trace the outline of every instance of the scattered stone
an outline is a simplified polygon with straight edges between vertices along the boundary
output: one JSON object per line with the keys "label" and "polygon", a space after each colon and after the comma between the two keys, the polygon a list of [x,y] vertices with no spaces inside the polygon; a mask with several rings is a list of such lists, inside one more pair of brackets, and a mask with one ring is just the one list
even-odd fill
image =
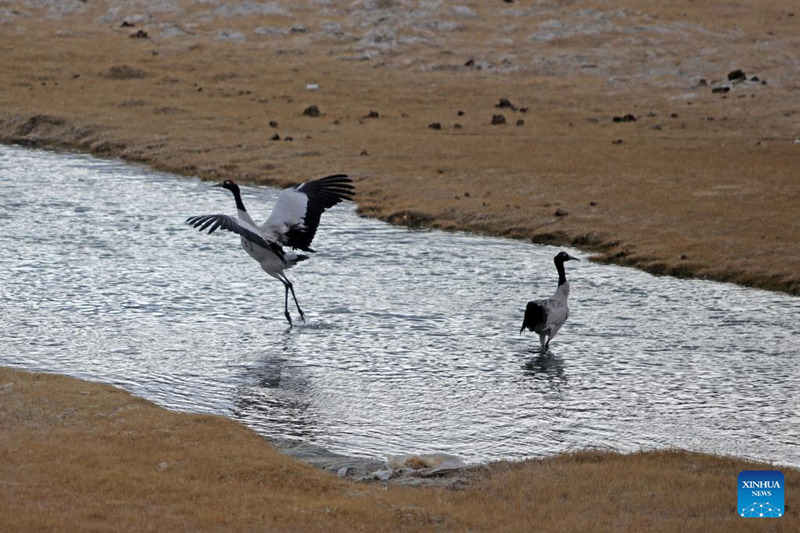
{"label": "scattered stone", "polygon": [[130,38],[143,39],[149,39],[149,34],[145,31],[141,29],[140,29],[134,33],[129,35]]}
{"label": "scattered stone", "polygon": [[670,116],[672,118],[677,118],[680,116],[676,113],[671,113]]}
{"label": "scattered stone", "polygon": [[475,62],[473,58],[469,58],[464,64],[464,66],[469,67],[471,67],[475,65]]}
{"label": "scattered stone", "polygon": [[501,114],[494,114],[492,117],[491,124],[494,125],[498,125],[505,124],[506,122],[506,118]]}
{"label": "scattered stone", "polygon": [[681,254],[680,258],[681,260],[685,260],[689,257],[685,254]]}
{"label": "scattered stone", "polygon": [[519,108],[519,112],[522,113],[527,113],[529,110],[528,106]]}
{"label": "scattered stone", "polygon": [[500,98],[499,102],[494,106],[497,108],[503,109],[504,108],[512,108],[514,107],[512,103],[506,98]]}
{"label": "scattered stone", "polygon": [[516,122],[516,126],[523,126],[525,123],[524,119],[518,119]]}
{"label": "scattered stone", "polygon": [[465,198],[467,198],[471,197],[471,194],[469,192],[465,192],[464,195]]}
{"label": "scattered stone", "polygon": [[280,137],[278,133],[276,133],[269,139],[275,141],[281,140],[280,139]]}
{"label": "scattered stone", "polygon": [[120,27],[125,28],[130,28],[135,27],[135,24],[127,21],[123,21],[120,25]]}
{"label": "scattered stone", "polygon": [[366,157],[370,155],[369,154],[367,150],[365,148],[364,151],[363,149],[359,155],[362,157]]}
{"label": "scattered stone", "polygon": [[629,122],[634,122],[638,119],[632,114],[627,114],[623,116],[622,117],[618,116],[613,117],[612,121],[616,123]]}
{"label": "scattered stone", "polygon": [[465,114],[466,113],[462,110],[458,110],[457,113],[458,116],[464,116]]}
{"label": "scattered stone", "polygon": [[432,123],[431,123],[427,126],[429,129],[436,130],[441,130],[442,128],[440,123],[436,122]]}
{"label": "scattered stone", "polygon": [[304,116],[315,117],[319,117],[320,115],[320,111],[317,105],[311,105],[304,110],[303,113]]}
{"label": "scattered stone", "polygon": [[717,87],[712,89],[712,93],[726,93],[730,91],[730,87],[725,86],[723,87]]}
{"label": "scattered stone", "polygon": [[453,125],[453,129],[457,129],[458,130],[462,129],[462,125],[458,123],[456,123]]}
{"label": "scattered stone", "polygon": [[660,131],[662,130],[662,126],[661,124],[658,124],[651,126],[651,129],[656,131]]}
{"label": "scattered stone", "polygon": [[333,124],[336,125],[342,124],[340,123],[342,122],[338,119],[334,120]]}
{"label": "scattered stone", "polygon": [[598,205],[597,202],[593,201],[590,201],[589,204],[590,206],[594,206],[593,207]]}
{"label": "scattered stone", "polygon": [[618,145],[623,144],[623,140],[622,139],[618,139],[613,141],[612,140],[612,144]]}
{"label": "scattered stone", "polygon": [[727,78],[730,81],[746,81],[746,75],[743,70],[739,69],[734,70],[728,73]]}
{"label": "scattered stone", "polygon": [[278,126],[278,122],[274,120],[273,120],[269,122],[269,126],[273,128],[279,127]]}
{"label": "scattered stone", "polygon": [[197,90],[197,92],[202,92],[203,90],[203,88],[202,87],[198,87]]}
{"label": "scattered stone", "polygon": [[368,114],[367,114],[365,118],[379,118],[379,116],[380,116],[378,112],[373,110],[370,110]]}
{"label": "scattered stone", "polygon": [[757,76],[752,76],[749,81],[756,82],[760,81],[760,78]]}
{"label": "scattered stone", "polygon": [[554,213],[555,216],[558,217],[564,217],[569,215],[569,213],[565,210],[561,208],[557,208],[557,209]]}
{"label": "scattered stone", "polygon": [[289,136],[285,137],[284,141],[293,141],[293,137]]}
{"label": "scattered stone", "polygon": [[703,87],[707,86],[708,84],[707,80],[705,78],[701,78],[698,83],[698,86]]}

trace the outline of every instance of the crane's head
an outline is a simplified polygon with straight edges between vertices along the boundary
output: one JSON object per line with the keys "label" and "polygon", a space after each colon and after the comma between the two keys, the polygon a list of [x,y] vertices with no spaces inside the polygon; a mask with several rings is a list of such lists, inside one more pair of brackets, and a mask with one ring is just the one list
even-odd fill
{"label": "crane's head", "polygon": [[228,190],[235,194],[239,192],[239,186],[232,180],[226,180],[222,182],[214,185],[214,187],[220,187]]}
{"label": "crane's head", "polygon": [[563,251],[560,251],[554,258],[554,262],[557,264],[562,264],[566,261],[573,260],[580,261],[580,259],[570,255]]}

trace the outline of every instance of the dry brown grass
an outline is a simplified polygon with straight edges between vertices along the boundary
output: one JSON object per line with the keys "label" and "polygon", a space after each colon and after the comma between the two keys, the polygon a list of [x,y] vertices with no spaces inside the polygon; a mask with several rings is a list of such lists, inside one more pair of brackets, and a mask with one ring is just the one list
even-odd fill
{"label": "dry brown grass", "polygon": [[[126,2],[109,0],[81,4],[62,17],[21,3],[0,17],[0,140],[40,146],[58,146],[139,161],[174,172],[282,185],[339,170],[357,177],[361,212],[401,223],[424,224],[558,244],[573,243],[608,260],[667,274],[705,277],[800,294],[800,181],[797,174],[800,102],[794,59],[798,46],[794,0],[729,3],[635,0],[531,3],[467,2],[475,16],[456,12],[447,1],[412,26],[403,2],[334,2],[329,9],[310,3],[285,4],[284,12],[243,16],[200,15],[218,5],[176,0],[183,10],[154,10],[135,28],[119,28],[122,19],[146,8],[125,8]],[[768,82],[739,84],[729,94],[714,94],[699,78],[718,85],[737,67]],[[502,96],[531,109],[526,113],[493,107]],[[365,45],[373,32],[397,30],[397,39]],[[637,122],[612,123],[612,116],[635,113]],[[509,123],[492,127],[491,115],[504,112]],[[312,119],[301,112],[316,103],[323,115]],[[145,29],[150,39],[130,39],[130,33]],[[510,9],[533,9],[527,17],[508,14]],[[317,93],[304,89],[309,82],[320,84]],[[244,40],[223,40],[237,30]],[[112,5],[123,6],[117,15],[108,15]],[[441,131],[426,127],[439,121]],[[560,207],[568,216],[553,216]]]}
{"label": "dry brown grass", "polygon": [[741,470],[769,467],[740,460],[678,451],[659,451],[626,455],[591,451],[516,463],[498,463],[473,469],[465,487],[416,488],[360,484],[344,481],[283,456],[253,432],[225,418],[169,412],[112,387],[54,375],[33,374],[0,367],[0,530],[5,531],[412,531],[433,529],[471,531],[796,531],[800,518],[800,471],[785,468],[787,513],[782,519],[740,519],[736,513],[736,477]]}

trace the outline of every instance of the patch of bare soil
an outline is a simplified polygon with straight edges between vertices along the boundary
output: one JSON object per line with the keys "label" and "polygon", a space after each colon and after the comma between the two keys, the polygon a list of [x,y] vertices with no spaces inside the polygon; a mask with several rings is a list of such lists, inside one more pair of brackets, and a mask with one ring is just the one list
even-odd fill
{"label": "patch of bare soil", "polygon": [[716,4],[690,1],[619,0],[510,2],[381,0],[282,2],[160,0],[155,2],[59,2],[27,0],[0,11],[0,141],[67,148],[141,162],[177,173],[283,185],[339,171],[356,177],[360,212],[402,224],[433,226],[578,247],[602,259],[662,274],[708,278],[800,294],[800,183],[799,13],[793,0]]}

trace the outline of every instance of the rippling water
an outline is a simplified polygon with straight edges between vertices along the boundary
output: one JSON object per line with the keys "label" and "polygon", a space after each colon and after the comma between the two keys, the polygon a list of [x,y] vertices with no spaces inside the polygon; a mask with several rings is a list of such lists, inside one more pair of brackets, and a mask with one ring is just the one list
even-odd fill
{"label": "rippling water", "polygon": [[[538,355],[536,335],[518,335],[526,300],[551,294],[555,287],[554,248],[455,233],[406,230],[356,216],[351,205],[338,206],[325,215],[313,247],[320,252],[288,273],[310,323],[287,332],[283,311],[283,286],[262,272],[231,233],[201,234],[183,223],[188,215],[236,211],[230,195],[205,183],[84,156],[0,147],[0,306],[0,365],[62,373],[115,384],[174,409],[225,414],[269,437],[301,440],[353,455],[383,457],[388,453],[448,452],[473,461],[539,456],[590,446],[629,451],[646,448],[675,447],[749,457],[800,467],[799,369],[800,298],[712,282],[678,280],[590,262],[566,263],[572,288],[571,317],[551,345],[551,356]],[[257,220],[266,217],[278,191],[245,187],[243,199]]]}

